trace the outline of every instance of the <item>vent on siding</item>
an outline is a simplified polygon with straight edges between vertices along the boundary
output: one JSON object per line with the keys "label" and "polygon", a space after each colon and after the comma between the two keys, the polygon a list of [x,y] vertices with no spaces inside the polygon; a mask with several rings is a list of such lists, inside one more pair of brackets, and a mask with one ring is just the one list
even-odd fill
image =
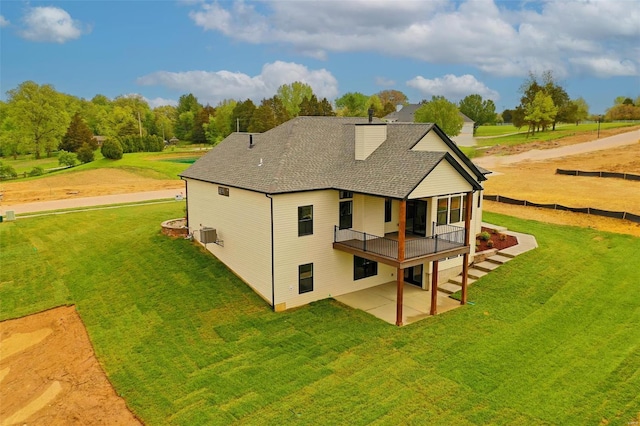
{"label": "vent on siding", "polygon": [[205,227],[200,230],[200,242],[204,244],[215,243],[217,242],[217,232],[215,228]]}

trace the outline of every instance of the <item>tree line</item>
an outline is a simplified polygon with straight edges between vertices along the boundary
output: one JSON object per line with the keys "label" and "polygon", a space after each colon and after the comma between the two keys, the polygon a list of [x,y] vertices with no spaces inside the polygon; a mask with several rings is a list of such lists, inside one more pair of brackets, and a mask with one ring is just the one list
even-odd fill
{"label": "tree line", "polygon": [[[103,137],[108,155],[121,155],[130,152],[162,150],[166,142],[177,140],[214,145],[235,131],[246,132],[265,132],[296,116],[341,116],[366,117],[371,109],[375,117],[383,117],[395,111],[399,105],[408,105],[408,97],[399,90],[384,90],[372,95],[349,91],[332,103],[326,98],[319,99],[308,84],[297,82],[280,86],[272,98],[264,99],[257,106],[250,98],[243,101],[226,99],[214,106],[201,104],[192,93],[181,95],[176,106],[167,105],[152,108],[141,95],[122,95],[112,99],[100,94],[89,100],[58,92],[49,84],[39,85],[32,81],[26,81],[7,93],[7,102],[0,101],[0,157],[33,154],[36,159],[60,150],[74,154],[80,162],[90,162],[98,145],[95,135]],[[469,95],[456,104],[441,96],[434,96],[429,100],[423,100],[414,115],[415,122],[436,122],[450,137],[459,134],[463,124],[461,112],[473,120],[476,127],[486,124],[511,123],[518,127],[527,126],[530,133],[554,129],[558,122],[575,123],[588,119],[607,120],[640,120],[640,96],[635,100],[623,97],[616,98],[613,105],[603,117],[590,116],[588,103],[582,98],[570,99],[565,89],[556,81],[551,72],[547,71],[539,77],[531,73],[520,88],[522,97],[518,106],[498,114],[494,102],[477,94]]]}

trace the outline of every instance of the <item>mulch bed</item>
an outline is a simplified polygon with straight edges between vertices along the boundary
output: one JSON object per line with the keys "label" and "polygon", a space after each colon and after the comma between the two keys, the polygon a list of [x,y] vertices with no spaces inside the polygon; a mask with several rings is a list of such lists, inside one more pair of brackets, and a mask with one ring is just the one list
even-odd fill
{"label": "mulch bed", "polygon": [[480,238],[481,233],[476,236],[476,252],[482,251],[490,249],[496,249],[500,250],[508,248],[518,244],[517,238],[513,236],[501,233],[493,229],[485,227],[482,227],[482,233],[487,232],[490,236],[489,240],[485,240]]}

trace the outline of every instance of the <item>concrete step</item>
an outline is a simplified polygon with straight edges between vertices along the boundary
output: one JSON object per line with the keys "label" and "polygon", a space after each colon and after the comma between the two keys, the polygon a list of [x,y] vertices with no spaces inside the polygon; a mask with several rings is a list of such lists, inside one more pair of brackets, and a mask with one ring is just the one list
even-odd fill
{"label": "concrete step", "polygon": [[[462,283],[462,276],[460,275],[453,278],[449,279],[449,283],[451,283],[460,286]],[[472,284],[477,280],[470,277],[469,277],[467,281],[468,286]]]}
{"label": "concrete step", "polygon": [[469,278],[475,279],[476,280],[481,278],[486,275],[487,275],[487,272],[478,269],[471,267],[468,272]]}
{"label": "concrete step", "polygon": [[438,287],[439,292],[440,291],[448,294],[452,294],[456,292],[461,290],[463,288],[459,285],[455,284],[451,282],[447,282],[442,284],[441,283]]}
{"label": "concrete step", "polygon": [[511,253],[504,251],[498,251],[497,254],[506,257],[511,258],[515,258],[516,256],[516,254]]}
{"label": "concrete step", "polygon": [[497,254],[486,259],[486,261],[498,264],[500,265],[505,263],[511,260],[513,258],[509,257],[503,255]]}
{"label": "concrete step", "polygon": [[487,260],[474,265],[474,268],[480,270],[484,272],[490,272],[498,268],[501,264],[490,262]]}

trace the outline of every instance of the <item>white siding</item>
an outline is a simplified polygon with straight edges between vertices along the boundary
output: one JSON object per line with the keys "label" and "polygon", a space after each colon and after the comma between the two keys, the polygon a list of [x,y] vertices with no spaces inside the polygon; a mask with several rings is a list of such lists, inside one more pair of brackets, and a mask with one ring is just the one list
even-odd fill
{"label": "white siding", "polygon": [[385,222],[384,228],[384,232],[387,233],[397,232],[399,225],[399,200],[392,200],[391,222]]}
{"label": "white siding", "polygon": [[[274,195],[275,285],[276,305],[286,303],[287,309],[314,301],[358,290],[394,280],[395,276],[395,268],[378,263],[378,276],[353,281],[353,255],[333,249],[333,231],[339,220],[339,202],[338,191],[331,190],[290,194]],[[354,229],[358,230],[356,226],[356,217],[360,216],[362,225],[375,229],[373,218],[376,214],[380,229],[384,231],[384,199],[373,197],[370,201],[356,194],[354,198]],[[313,235],[298,236],[298,206],[313,205]],[[298,275],[298,265],[313,263],[314,281],[314,291],[299,294]],[[367,207],[371,202],[378,211],[371,215],[362,213],[362,208]]]}
{"label": "white siding", "polygon": [[469,175],[475,178],[475,175],[468,166],[461,161],[458,156],[440,137],[435,131],[431,130],[411,149],[414,151],[422,151],[443,152],[447,152],[452,155],[454,159],[458,162]]}
{"label": "white siding", "polygon": [[429,197],[445,194],[468,192],[473,189],[470,183],[466,181],[452,165],[443,159],[429,174],[412,192],[409,197],[411,199]]}
{"label": "white siding", "polygon": [[360,194],[354,194],[354,204],[353,229],[362,232],[379,236],[384,236],[385,231],[384,212],[384,198],[378,197],[368,196]]}
{"label": "white siding", "polygon": [[217,229],[218,238],[223,241],[224,247],[214,244],[207,244],[206,248],[211,252],[266,300],[271,302],[272,297],[271,274],[271,234],[270,201],[264,194],[229,187],[229,197],[218,195],[218,185],[187,179],[189,231],[194,233],[194,238],[199,239],[199,228],[210,227]]}
{"label": "white siding", "polygon": [[355,160],[364,160],[372,153],[386,140],[387,134],[387,129],[386,125],[375,124],[377,125],[355,125]]}

